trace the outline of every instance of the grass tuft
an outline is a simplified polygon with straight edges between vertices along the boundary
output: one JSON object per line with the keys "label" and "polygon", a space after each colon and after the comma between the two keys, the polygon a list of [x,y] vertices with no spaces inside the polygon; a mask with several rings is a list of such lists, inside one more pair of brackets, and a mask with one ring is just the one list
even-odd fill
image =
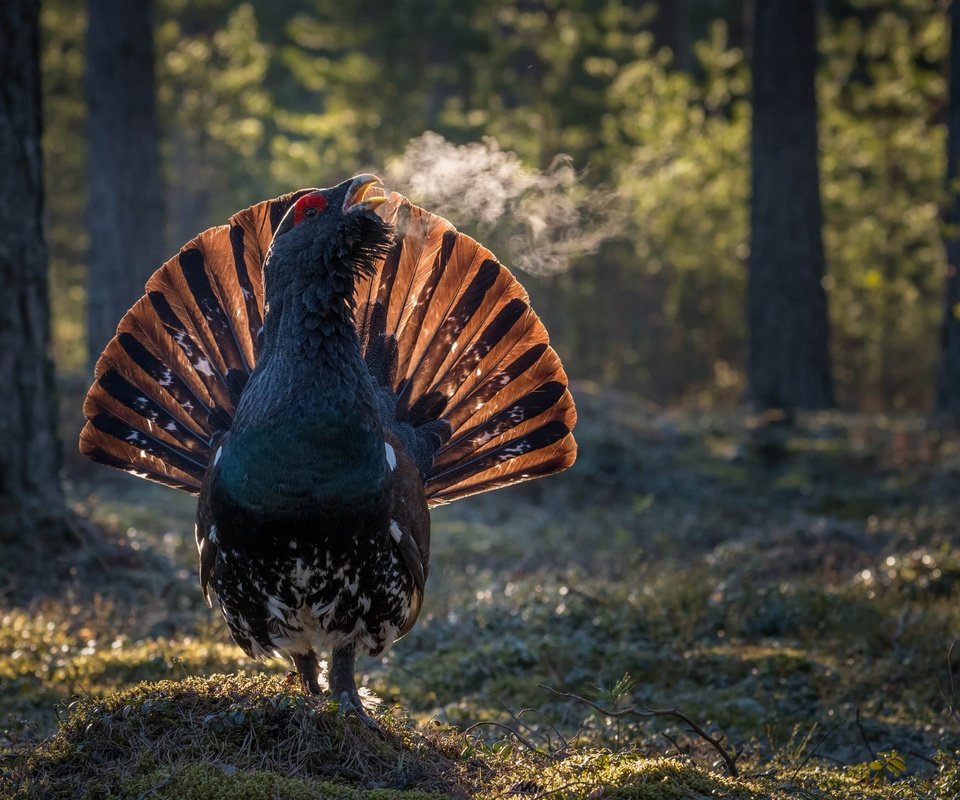
{"label": "grass tuft", "polygon": [[[477,783],[477,772],[489,769],[481,762],[459,760],[464,745],[453,734],[445,737],[415,732],[404,718],[385,713],[379,715],[386,734],[380,737],[349,715],[340,715],[336,702],[308,698],[281,677],[215,675],[139,684],[98,697],[86,696],[72,703],[57,732],[34,749],[21,764],[5,776],[6,789],[18,798],[136,797],[148,792],[157,797],[263,797],[308,795],[326,782],[342,787],[337,797],[417,797],[458,794]],[[212,794],[192,793],[186,789],[213,781],[223,788]],[[390,792],[369,794],[376,789]]]}

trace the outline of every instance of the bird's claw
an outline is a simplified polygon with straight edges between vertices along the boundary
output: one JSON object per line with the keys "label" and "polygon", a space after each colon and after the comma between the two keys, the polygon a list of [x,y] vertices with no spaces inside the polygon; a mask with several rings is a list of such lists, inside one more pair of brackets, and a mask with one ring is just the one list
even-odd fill
{"label": "bird's claw", "polygon": [[350,713],[354,714],[361,723],[367,728],[380,734],[385,734],[385,730],[381,724],[364,709],[358,693],[354,693],[344,690],[339,695],[335,695],[334,699],[338,702],[339,709],[338,713],[342,717]]}

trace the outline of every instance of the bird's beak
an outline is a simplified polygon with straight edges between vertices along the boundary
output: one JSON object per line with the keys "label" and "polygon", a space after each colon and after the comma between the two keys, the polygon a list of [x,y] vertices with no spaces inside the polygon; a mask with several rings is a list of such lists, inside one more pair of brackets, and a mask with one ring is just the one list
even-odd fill
{"label": "bird's beak", "polygon": [[354,178],[346,195],[343,207],[344,212],[351,212],[361,210],[372,210],[376,208],[387,200],[387,195],[380,178],[372,174],[361,174]]}

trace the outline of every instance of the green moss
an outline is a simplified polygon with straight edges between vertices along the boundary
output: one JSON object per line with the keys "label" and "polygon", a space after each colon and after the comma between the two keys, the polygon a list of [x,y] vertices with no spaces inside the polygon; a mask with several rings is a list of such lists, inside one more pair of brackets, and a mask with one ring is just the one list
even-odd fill
{"label": "green moss", "polygon": [[384,736],[371,732],[350,715],[340,716],[335,703],[306,697],[281,678],[217,675],[208,677],[140,684],[99,697],[84,697],[74,703],[56,734],[29,753],[6,779],[19,797],[67,798],[123,795],[131,780],[139,785],[159,770],[166,770],[173,786],[191,766],[216,764],[232,776],[235,788],[269,786],[270,776],[293,774],[309,782],[335,781],[349,788],[398,787],[427,793],[454,789],[470,772],[453,757],[464,747],[453,734],[446,740],[415,734],[402,719],[381,713]]}
{"label": "green moss", "polygon": [[525,788],[532,794],[565,800],[587,797],[601,797],[607,800],[685,800],[697,797],[722,797],[742,799],[760,797],[748,785],[710,773],[694,765],[670,758],[646,758],[633,754],[612,754],[605,752],[586,752],[552,763],[548,762],[526,782],[517,781],[512,784],[513,792]]}
{"label": "green moss", "polygon": [[202,765],[192,765],[172,774],[170,770],[161,770],[125,783],[121,790],[121,797],[136,800],[146,795],[157,800],[277,800],[315,800],[321,798],[332,800],[436,800],[447,795],[420,791],[380,788],[365,789],[347,786],[340,783],[280,775],[274,772],[260,770],[238,773],[222,767]]}
{"label": "green moss", "polygon": [[12,768],[0,773],[0,795],[17,800],[139,798],[147,796],[175,800],[209,800],[331,797],[346,800],[411,800],[464,795],[491,799],[510,795],[568,799],[594,797],[609,800],[688,800],[699,797],[784,800],[798,796],[821,800],[891,800],[903,797],[934,798],[958,785],[956,762],[941,753],[943,767],[933,781],[902,777],[867,764],[838,769],[810,765],[757,779],[727,777],[684,758],[645,757],[637,751],[614,752],[586,747],[567,749],[562,756],[524,750],[511,741],[489,747],[453,730],[419,729],[403,716],[378,711],[384,734],[371,732],[352,717],[339,715],[335,702],[307,698],[280,678],[221,675],[141,684],[101,696],[78,699],[56,733],[34,749],[23,748]]}

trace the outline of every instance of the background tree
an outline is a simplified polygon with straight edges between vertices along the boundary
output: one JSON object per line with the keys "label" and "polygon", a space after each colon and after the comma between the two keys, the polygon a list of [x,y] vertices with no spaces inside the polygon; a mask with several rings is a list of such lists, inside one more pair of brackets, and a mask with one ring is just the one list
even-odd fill
{"label": "background tree", "polygon": [[753,117],[751,147],[752,185],[748,302],[750,346],[748,370],[750,398],[758,408],[821,408],[834,404],[828,349],[829,330],[823,285],[824,264],[817,142],[817,105],[814,87],[816,64],[815,18],[812,0],[780,0],[755,3],[752,64],[753,84]]}
{"label": "background tree", "polygon": [[960,178],[960,2],[952,0],[950,7],[949,105],[947,148],[947,197],[944,218],[947,227],[944,238],[948,266],[946,280],[944,313],[941,331],[941,350],[938,376],[937,403],[939,410],[956,414],[960,413],[960,187],[957,182]]}
{"label": "background tree", "polygon": [[19,556],[25,549],[49,559],[69,538],[68,516],[59,481],[53,367],[48,357],[49,311],[47,292],[47,256],[43,225],[44,196],[42,178],[38,0],[11,0],[0,5],[0,70],[5,88],[0,93],[0,193],[0,289],[0,376],[4,387],[0,421],[0,525],[1,573],[15,568],[22,572],[27,566]]}
{"label": "background tree", "polygon": [[[426,129],[462,144],[492,136],[529,168],[546,167],[557,153],[569,153],[586,191],[605,185],[627,219],[620,238],[559,274],[528,280],[530,290],[573,374],[632,392],[664,405],[730,406],[746,395],[751,93],[740,0],[706,0],[677,4],[671,25],[646,0],[441,1],[439,16],[420,0],[391,6],[375,18],[330,0],[288,0],[281,15],[268,0],[156,0],[157,88],[167,205],[167,255],[188,237],[251,201],[298,186],[340,180],[345,169],[381,169]],[[947,4],[938,0],[861,0],[819,4],[817,86],[820,183],[832,365],[836,400],[844,408],[872,411],[928,408],[934,400],[945,264],[941,210],[946,151]],[[84,150],[75,144],[87,105],[77,90],[85,65],[86,4],[47,0],[43,3],[45,134],[56,359],[62,374],[85,386],[84,285],[89,237],[83,219],[87,193]]]}
{"label": "background tree", "polygon": [[821,16],[818,45],[822,58],[818,81],[821,187],[825,215],[824,242],[829,272],[823,280],[830,299],[832,365],[840,406],[868,411],[931,407],[938,352],[938,328],[942,320],[944,257],[941,212],[946,158],[946,66],[948,31],[945,11],[931,13],[931,4],[864,0],[853,15]]}
{"label": "background tree", "polygon": [[147,276],[161,263],[165,253],[162,186],[160,176],[155,96],[152,0],[120,4],[106,0],[89,0],[89,13],[87,47],[88,156],[90,253],[87,280],[88,363],[92,366],[125,311],[141,293]]}

